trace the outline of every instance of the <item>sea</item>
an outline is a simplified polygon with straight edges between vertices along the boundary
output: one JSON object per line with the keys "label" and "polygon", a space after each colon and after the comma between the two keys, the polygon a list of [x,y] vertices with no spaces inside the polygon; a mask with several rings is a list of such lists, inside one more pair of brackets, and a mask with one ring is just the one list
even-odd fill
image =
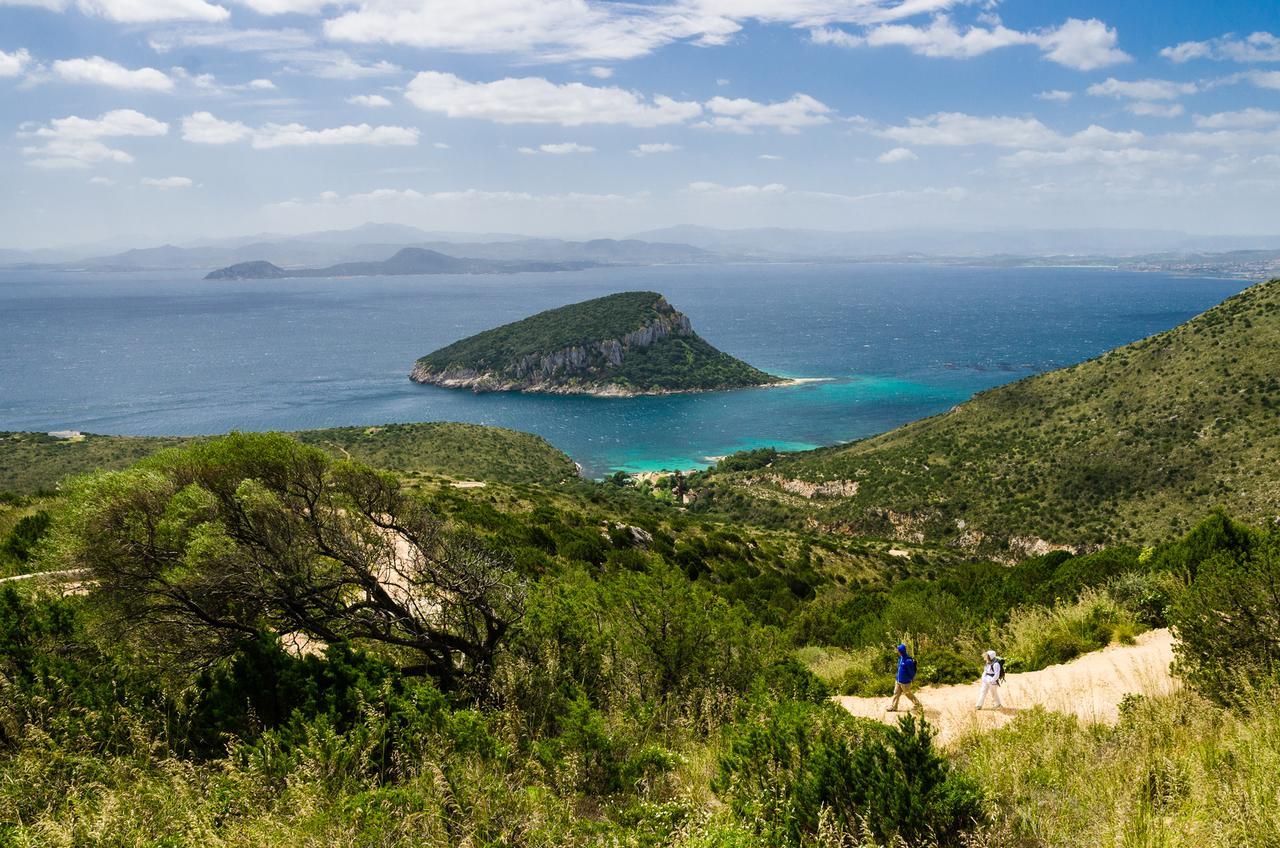
{"label": "sea", "polygon": [[[0,430],[72,430],[108,434],[207,434],[238,430],[292,430],[399,422],[464,421],[538,433],[573,458],[588,476],[703,466],[728,453],[765,446],[795,450],[855,440],[946,410],[987,388],[1074,363],[1179,324],[1247,286],[1247,282],[1077,267],[964,267],[915,264],[717,264],[609,268],[557,273],[236,281],[204,281],[198,272],[0,271]],[[472,393],[414,384],[407,378],[414,359],[462,337],[557,306],[628,289],[660,291],[710,343],[768,372],[805,380],[790,387],[660,397],[604,398]]]}

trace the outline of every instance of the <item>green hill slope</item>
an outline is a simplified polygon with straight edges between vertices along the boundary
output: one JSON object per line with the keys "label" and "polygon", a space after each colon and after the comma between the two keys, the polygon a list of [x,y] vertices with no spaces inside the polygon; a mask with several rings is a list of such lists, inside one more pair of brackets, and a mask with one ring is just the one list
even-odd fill
{"label": "green hill slope", "polygon": [[[1158,538],[1185,527],[1216,505],[1258,522],[1280,512],[1280,279],[1254,286],[1177,328],[1116,350],[1094,360],[990,390],[948,412],[864,441],[781,458],[769,470],[728,477],[740,503],[761,498],[814,522],[839,530],[946,540],[992,549],[1019,535],[1075,545]],[[832,496],[801,497],[792,481],[826,484]],[[1012,544],[1025,549],[1030,539]]]}
{"label": "green hill slope", "polygon": [[[402,474],[430,474],[457,479],[518,483],[555,483],[578,474],[574,461],[538,436],[505,429],[458,423],[429,423],[321,429],[294,433],[294,437],[341,457],[347,457]],[[119,470],[163,449],[188,443],[198,438],[87,435],[78,440],[57,439],[41,433],[13,432],[0,434],[0,491],[23,493],[52,490],[63,478],[98,470]]]}
{"label": "green hill slope", "polygon": [[687,317],[670,306],[662,295],[652,292],[625,292],[554,309],[463,339],[417,360],[410,377],[419,382],[478,391],[518,391],[569,394],[626,395],[741,388],[781,382],[776,378],[720,351],[695,334]]}

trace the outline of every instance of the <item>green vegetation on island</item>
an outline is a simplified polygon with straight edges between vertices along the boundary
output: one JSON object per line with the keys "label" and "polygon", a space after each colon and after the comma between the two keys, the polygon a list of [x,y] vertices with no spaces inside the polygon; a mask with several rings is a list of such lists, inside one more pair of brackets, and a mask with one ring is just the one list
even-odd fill
{"label": "green vegetation on island", "polygon": [[694,332],[687,317],[670,306],[662,295],[652,292],[624,292],[554,309],[458,341],[417,360],[410,377],[419,382],[484,391],[520,391],[577,394],[622,395],[721,390],[775,384],[783,381],[714,348]]}
{"label": "green vegetation on island", "polygon": [[[744,518],[810,521],[839,532],[949,541],[993,552],[1013,538],[1033,546],[1036,538],[1078,546],[1141,541],[1183,531],[1216,505],[1253,522],[1275,517],[1280,490],[1274,462],[1280,448],[1280,279],[1254,286],[1176,328],[1110,352],[1092,361],[991,389],[946,413],[855,443],[777,457],[769,466],[720,476],[707,485],[699,508],[718,509]],[[826,485],[839,495],[804,498],[779,482]]]}

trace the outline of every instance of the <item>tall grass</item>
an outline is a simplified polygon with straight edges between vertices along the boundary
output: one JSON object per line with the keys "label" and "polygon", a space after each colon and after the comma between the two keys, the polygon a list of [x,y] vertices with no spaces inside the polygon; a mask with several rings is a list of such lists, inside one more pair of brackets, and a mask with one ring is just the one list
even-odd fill
{"label": "tall grass", "polygon": [[999,730],[970,737],[957,746],[959,765],[982,782],[1007,812],[1006,830],[1010,843],[1086,848],[1097,846],[1141,846],[1145,848],[1195,848],[1280,845],[1280,709],[1273,691],[1254,691],[1241,711],[1226,711],[1185,690],[1158,699],[1133,698],[1123,705],[1121,722],[1114,728],[1079,723],[1075,718],[1036,709]]}
{"label": "tall grass", "polygon": [[[1010,661],[1010,671],[1036,670],[1067,661],[1115,642],[1129,644],[1144,629],[1133,610],[1120,604],[1106,589],[1084,589],[1074,601],[1057,604],[1051,607],[1039,606],[1020,607],[1013,610],[1006,624],[991,627],[987,644],[996,646]],[[978,655],[983,645],[972,644],[973,654]]]}

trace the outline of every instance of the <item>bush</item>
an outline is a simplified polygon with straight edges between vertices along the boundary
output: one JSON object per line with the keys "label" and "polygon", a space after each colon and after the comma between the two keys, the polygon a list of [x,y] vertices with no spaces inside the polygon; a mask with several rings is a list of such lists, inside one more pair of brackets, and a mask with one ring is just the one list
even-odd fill
{"label": "bush", "polygon": [[1229,701],[1252,682],[1272,678],[1280,671],[1280,600],[1276,588],[1280,583],[1280,532],[1256,533],[1216,517],[1197,528],[1182,545],[1163,553],[1181,563],[1192,579],[1168,610],[1168,617],[1180,640],[1175,644],[1176,669],[1198,691],[1218,701]]}
{"label": "bush", "polygon": [[1108,586],[1108,592],[1117,602],[1134,611],[1139,622],[1150,627],[1164,627],[1168,625],[1167,611],[1179,589],[1177,578],[1166,572],[1130,572],[1117,576]]}
{"label": "bush", "polygon": [[1129,643],[1142,628],[1132,611],[1120,605],[1104,590],[1087,589],[1075,601],[1050,607],[1032,606],[1014,610],[1005,626],[992,630],[993,643],[1006,645],[1003,652],[1009,658],[1011,670],[1015,665],[1020,670],[1033,670],[1068,661],[1085,653],[1105,647],[1113,642]]}
{"label": "bush", "polygon": [[761,715],[754,715],[729,731],[712,788],[727,800],[734,813],[769,845],[803,845],[816,835],[821,823],[852,835],[867,829],[880,841],[900,837],[910,842],[932,838],[942,845],[954,845],[983,818],[981,792],[973,781],[955,772],[932,745],[933,731],[913,716],[904,717],[893,729],[852,717],[836,706],[782,701],[766,704]]}

